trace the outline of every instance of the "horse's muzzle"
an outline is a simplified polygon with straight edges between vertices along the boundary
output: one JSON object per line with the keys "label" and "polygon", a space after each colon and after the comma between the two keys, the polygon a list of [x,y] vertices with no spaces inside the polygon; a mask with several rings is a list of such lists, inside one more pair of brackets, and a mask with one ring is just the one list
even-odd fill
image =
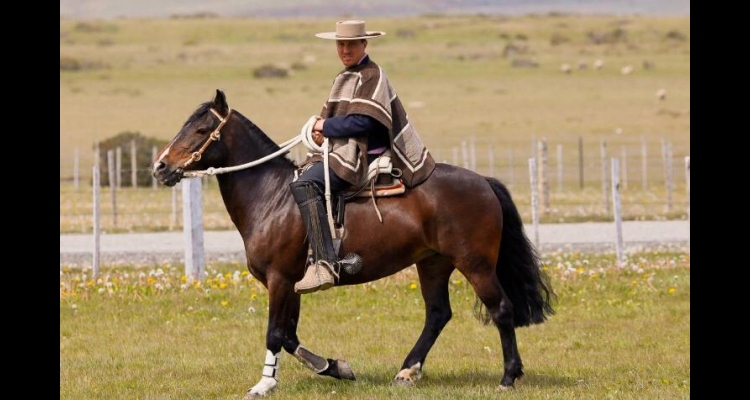
{"label": "horse's muzzle", "polygon": [[154,166],[154,169],[152,173],[153,177],[166,186],[171,187],[175,186],[184,176],[184,172],[182,168],[171,169],[165,163],[159,163]]}

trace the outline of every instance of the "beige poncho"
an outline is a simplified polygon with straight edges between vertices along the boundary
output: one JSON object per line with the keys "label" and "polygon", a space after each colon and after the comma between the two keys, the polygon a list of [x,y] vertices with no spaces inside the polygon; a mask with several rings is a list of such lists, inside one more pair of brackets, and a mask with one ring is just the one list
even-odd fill
{"label": "beige poncho", "polygon": [[[324,118],[354,114],[361,114],[371,116],[388,128],[392,150],[392,160],[394,167],[402,170],[404,183],[408,187],[414,187],[428,178],[435,166],[435,162],[431,155],[423,144],[385,73],[375,62],[368,61],[339,73],[334,80],[329,97],[320,114]],[[366,172],[367,137],[352,137],[350,138],[329,138],[333,148],[329,154],[329,166],[341,178],[353,184],[359,183]],[[309,161],[322,159],[321,155],[315,155]]]}

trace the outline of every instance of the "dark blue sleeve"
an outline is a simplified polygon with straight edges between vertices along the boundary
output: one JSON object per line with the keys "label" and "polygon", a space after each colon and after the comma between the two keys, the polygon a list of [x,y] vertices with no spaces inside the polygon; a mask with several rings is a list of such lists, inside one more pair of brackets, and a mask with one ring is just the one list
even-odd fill
{"label": "dark blue sleeve", "polygon": [[326,118],[323,131],[324,137],[353,137],[365,135],[373,131],[382,127],[382,124],[373,118],[362,114],[351,114],[349,115]]}

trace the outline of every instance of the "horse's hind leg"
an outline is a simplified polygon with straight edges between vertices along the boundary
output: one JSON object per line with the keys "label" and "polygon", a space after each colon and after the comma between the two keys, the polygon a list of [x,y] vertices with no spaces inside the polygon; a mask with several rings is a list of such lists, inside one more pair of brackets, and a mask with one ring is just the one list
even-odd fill
{"label": "horse's hind leg", "polygon": [[451,273],[454,269],[452,265],[444,259],[435,256],[416,265],[419,277],[422,295],[425,302],[426,312],[425,323],[421,335],[403,363],[401,369],[393,381],[393,385],[411,386],[421,377],[424,364],[427,355],[436,341],[439,335],[452,316],[449,297],[448,286]]}
{"label": "horse's hind leg", "polygon": [[478,272],[464,273],[467,279],[473,287],[478,297],[486,308],[492,321],[499,331],[503,353],[504,371],[499,388],[503,390],[513,387],[516,380],[523,376],[523,366],[517,344],[513,316],[513,306],[499,283],[494,267],[485,269],[474,269]]}

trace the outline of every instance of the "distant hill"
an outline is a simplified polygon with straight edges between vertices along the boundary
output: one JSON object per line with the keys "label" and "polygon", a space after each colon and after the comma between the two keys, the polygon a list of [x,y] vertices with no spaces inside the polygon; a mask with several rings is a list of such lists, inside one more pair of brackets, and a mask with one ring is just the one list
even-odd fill
{"label": "distant hill", "polygon": [[60,18],[79,19],[157,18],[202,15],[224,17],[274,17],[278,18],[307,17],[365,18],[369,17],[410,16],[430,13],[434,14],[477,13],[515,15],[558,12],[563,13],[628,15],[636,14],[649,15],[690,15],[690,0],[377,0],[329,0],[322,2],[315,0],[175,0],[60,0]]}

